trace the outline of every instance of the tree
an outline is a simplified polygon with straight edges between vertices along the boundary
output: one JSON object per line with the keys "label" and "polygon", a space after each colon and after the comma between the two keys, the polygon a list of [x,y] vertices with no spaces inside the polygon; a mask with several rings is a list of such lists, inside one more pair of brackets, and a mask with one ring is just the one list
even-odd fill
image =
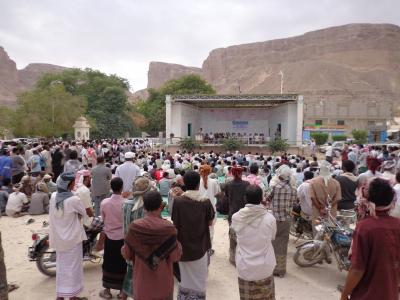
{"label": "tree", "polygon": [[232,151],[239,150],[244,145],[242,141],[236,138],[232,137],[227,137],[229,138],[225,138],[222,142],[222,148],[226,151]]}
{"label": "tree", "polygon": [[333,141],[345,141],[347,140],[347,136],[345,135],[333,135],[332,138]]}
{"label": "tree", "polygon": [[277,139],[272,140],[269,142],[267,144],[268,149],[270,150],[272,155],[273,155],[278,152],[286,152],[289,147],[289,145],[286,140],[279,138],[275,138]]}
{"label": "tree", "polygon": [[156,135],[160,131],[165,131],[165,101],[166,95],[198,94],[215,94],[215,89],[198,75],[187,75],[177,79],[168,81],[158,89],[149,89],[149,96],[147,100],[139,101],[135,106],[135,111],[138,115],[136,116],[138,120],[140,115],[146,119],[145,125],[140,128],[152,135]]}
{"label": "tree", "polygon": [[13,124],[13,119],[15,115],[15,112],[11,108],[3,106],[4,107],[0,107],[0,136],[7,136],[10,132],[12,130]]}
{"label": "tree", "polygon": [[328,133],[322,132],[313,132],[312,131],[311,136],[315,141],[317,145],[321,145],[325,144],[328,140],[329,136]]}
{"label": "tree", "polygon": [[60,73],[54,74],[46,74],[37,82],[37,89],[44,89],[52,85],[56,82],[61,82],[64,86],[66,91],[72,95],[84,98],[87,102],[86,114],[90,120],[94,120],[96,125],[92,130],[92,138],[118,137],[122,137],[127,131],[132,132],[133,128],[131,120],[129,116],[129,108],[127,99],[127,95],[129,87],[128,81],[115,75],[107,75],[99,71],[88,69],[83,70],[77,69],[71,69]]}
{"label": "tree", "polygon": [[368,132],[364,130],[358,130],[354,129],[352,132],[352,134],[356,144],[363,144],[367,143],[368,136]]}
{"label": "tree", "polygon": [[46,137],[59,136],[72,132],[72,126],[77,118],[85,113],[86,109],[86,102],[84,98],[72,95],[65,90],[63,84],[57,84],[42,88],[38,88],[32,91],[23,93],[18,97],[17,108],[14,115],[13,126],[13,131],[16,136],[42,136]]}
{"label": "tree", "polygon": [[179,143],[180,148],[181,148],[189,152],[191,152],[196,148],[200,146],[198,142],[192,138],[191,137],[187,137],[180,140]]}

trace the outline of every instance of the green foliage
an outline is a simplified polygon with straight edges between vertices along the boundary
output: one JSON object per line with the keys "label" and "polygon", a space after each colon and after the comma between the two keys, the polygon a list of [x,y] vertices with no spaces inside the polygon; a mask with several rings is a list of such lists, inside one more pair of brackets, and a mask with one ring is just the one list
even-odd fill
{"label": "green foliage", "polygon": [[38,81],[36,90],[43,90],[57,83],[61,83],[65,86],[65,91],[71,95],[81,97],[87,101],[87,105],[86,114],[90,120],[94,120],[96,125],[92,130],[91,136],[94,138],[115,137],[122,137],[128,131],[132,131],[133,126],[127,114],[128,110],[127,92],[129,88],[129,84],[127,80],[114,75],[107,75],[98,71],[90,69],[81,70],[79,69],[71,69],[60,73],[54,74],[46,74]]}
{"label": "green foliage", "polygon": [[70,94],[65,89],[62,83],[47,86],[43,88],[37,88],[34,90],[20,95],[18,99],[17,108],[12,122],[14,135],[19,136],[39,136],[50,137],[55,136],[59,137],[65,134],[72,133],[73,129],[72,126],[76,119],[86,111],[86,102],[84,98]]}
{"label": "green foliage", "polygon": [[3,106],[4,107],[0,107],[0,136],[7,136],[12,129],[13,117],[14,119],[15,112],[11,108]]}
{"label": "green foliage", "polygon": [[333,135],[332,138],[333,141],[345,141],[347,140],[347,136],[345,135]]}
{"label": "green foliage", "polygon": [[187,137],[180,140],[179,143],[180,148],[189,152],[192,152],[194,149],[199,147],[200,146],[198,142],[192,138],[191,137]]}
{"label": "green foliage", "polygon": [[325,144],[328,140],[329,136],[328,133],[322,132],[312,132],[311,135],[311,139],[312,137],[315,141],[317,145],[321,145]]}
{"label": "green foliage", "polygon": [[277,139],[272,140],[269,142],[267,144],[268,149],[270,150],[272,155],[279,152],[286,152],[289,147],[289,143],[288,145],[287,140],[279,138],[275,138]]}
{"label": "green foliage", "polygon": [[356,130],[356,129],[352,131],[352,134],[356,144],[363,144],[367,143],[368,136],[368,132],[364,130]]}
{"label": "green foliage", "polygon": [[215,94],[215,91],[210,84],[209,84],[198,75],[187,75],[177,79],[168,81],[158,89],[148,89],[149,95],[148,100],[139,101],[135,106],[134,110],[145,118],[146,120],[145,124],[140,128],[152,135],[156,135],[160,131],[165,131],[165,101],[166,95],[193,94]]}
{"label": "green foliage", "polygon": [[222,148],[226,151],[232,151],[239,150],[244,145],[242,141],[233,137],[227,137],[229,138],[225,138],[222,142]]}

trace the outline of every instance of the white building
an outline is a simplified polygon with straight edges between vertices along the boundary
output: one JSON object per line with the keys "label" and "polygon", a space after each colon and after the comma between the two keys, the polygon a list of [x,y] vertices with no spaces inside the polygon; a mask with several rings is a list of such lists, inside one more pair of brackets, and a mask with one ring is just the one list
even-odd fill
{"label": "white building", "polygon": [[229,133],[244,138],[249,137],[262,136],[265,141],[272,139],[277,135],[287,140],[289,144],[300,146],[302,142],[303,120],[303,96],[295,94],[278,94],[250,95],[242,94],[240,95],[166,95],[166,132],[167,144],[173,143],[181,138],[189,137],[195,137],[198,133],[202,136],[219,133]]}
{"label": "white building", "polygon": [[90,125],[85,117],[81,116],[75,122],[73,126],[74,130],[75,141],[76,140],[81,141],[85,141],[90,139],[90,130],[91,126]]}

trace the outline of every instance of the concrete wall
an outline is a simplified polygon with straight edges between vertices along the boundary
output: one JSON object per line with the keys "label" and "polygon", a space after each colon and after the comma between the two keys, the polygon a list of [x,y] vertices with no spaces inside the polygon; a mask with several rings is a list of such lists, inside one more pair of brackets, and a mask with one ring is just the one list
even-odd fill
{"label": "concrete wall", "polygon": [[[200,122],[201,117],[200,116],[199,110],[197,107],[189,105],[182,103],[177,102],[171,104],[170,115],[171,122],[170,123],[170,132],[167,130],[166,134],[168,139],[171,132],[176,137],[186,137],[188,132],[188,123],[192,124],[192,136],[198,132],[201,127]],[[168,115],[166,118],[168,119]]]}
{"label": "concrete wall", "polygon": [[244,133],[262,133],[266,136],[268,136],[269,121],[268,123],[269,115],[269,110],[260,108],[254,109],[217,108],[213,109],[209,108],[203,108],[201,111],[201,128],[203,128],[203,133],[227,132]]}
{"label": "concrete wall", "polygon": [[278,124],[281,124],[281,134],[282,138],[287,138],[288,132],[288,106],[285,104],[270,109],[269,113],[269,117],[270,133],[271,138],[274,138],[278,127]]}

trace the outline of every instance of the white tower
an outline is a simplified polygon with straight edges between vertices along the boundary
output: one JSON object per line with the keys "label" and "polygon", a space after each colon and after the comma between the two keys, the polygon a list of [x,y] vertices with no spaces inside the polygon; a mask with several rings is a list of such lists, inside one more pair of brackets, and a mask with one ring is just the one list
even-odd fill
{"label": "white tower", "polygon": [[74,130],[75,140],[84,141],[89,140],[90,138],[90,130],[91,126],[90,125],[85,117],[81,116],[75,122],[73,126]]}

